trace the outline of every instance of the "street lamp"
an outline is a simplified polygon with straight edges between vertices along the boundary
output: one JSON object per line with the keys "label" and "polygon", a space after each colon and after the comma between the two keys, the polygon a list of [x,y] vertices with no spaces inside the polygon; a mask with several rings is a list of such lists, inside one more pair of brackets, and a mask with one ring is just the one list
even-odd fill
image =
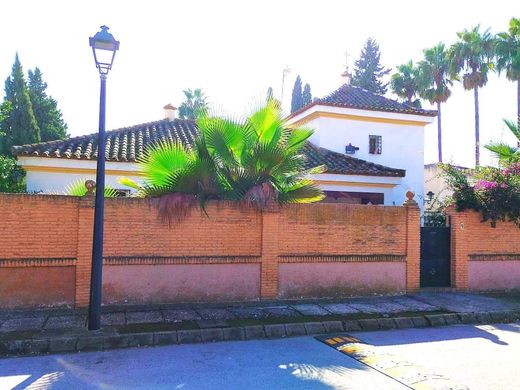
{"label": "street lamp", "polygon": [[112,67],[116,51],[119,49],[119,44],[109,32],[107,26],[101,26],[101,30],[88,40],[92,48],[96,65],[99,71],[101,84],[100,91],[100,101],[99,122],[98,145],[96,179],[96,185],[92,261],[90,295],[88,319],[88,330],[98,330],[100,327],[100,317],[102,286],[103,235],[104,201],[105,177],[105,120],[106,98],[106,80],[108,72]]}

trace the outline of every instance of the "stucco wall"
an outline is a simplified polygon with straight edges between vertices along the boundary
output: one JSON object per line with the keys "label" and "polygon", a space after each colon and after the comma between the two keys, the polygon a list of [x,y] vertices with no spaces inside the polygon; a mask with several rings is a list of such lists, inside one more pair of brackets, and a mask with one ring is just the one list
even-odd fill
{"label": "stucco wall", "polygon": [[48,267],[0,267],[0,308],[22,308],[42,306],[70,306],[74,304],[75,294],[75,270],[73,266],[62,267],[60,266],[52,266]]}
{"label": "stucco wall", "polygon": [[468,272],[468,285],[470,290],[488,291],[493,290],[505,290],[520,289],[520,260],[515,260],[499,261],[493,260],[487,261],[483,260],[470,262]]}
{"label": "stucco wall", "polygon": [[326,263],[320,263],[280,264],[280,282],[279,286],[280,296],[284,298],[323,297],[336,297],[348,295],[361,295],[379,293],[397,293],[406,291],[406,264],[402,262],[390,262],[380,259],[374,263],[366,261],[337,263],[332,262]]}
{"label": "stucco wall", "polygon": [[260,264],[179,264],[175,265],[105,265],[103,285],[104,302],[108,304],[141,303],[188,302],[229,301],[248,300],[260,299]]}

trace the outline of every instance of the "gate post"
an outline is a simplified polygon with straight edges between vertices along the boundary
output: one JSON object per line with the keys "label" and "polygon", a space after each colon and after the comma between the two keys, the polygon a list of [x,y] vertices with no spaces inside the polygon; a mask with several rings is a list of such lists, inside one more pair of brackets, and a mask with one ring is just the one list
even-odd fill
{"label": "gate post", "polygon": [[451,225],[450,229],[451,233],[451,285],[458,290],[468,290],[468,265],[469,252],[467,242],[467,237],[469,234],[467,227],[465,224],[465,218],[466,213],[455,211],[454,207],[448,207],[447,212],[451,221]]}
{"label": "gate post", "polygon": [[420,209],[417,203],[414,199],[415,193],[409,190],[406,194],[407,199],[403,204],[406,211],[406,291],[411,292],[418,291],[420,287]]}

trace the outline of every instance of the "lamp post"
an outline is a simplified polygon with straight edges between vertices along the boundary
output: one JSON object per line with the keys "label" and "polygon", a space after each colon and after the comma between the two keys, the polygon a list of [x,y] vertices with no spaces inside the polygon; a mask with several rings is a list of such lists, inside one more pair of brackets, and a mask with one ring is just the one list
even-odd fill
{"label": "lamp post", "polygon": [[105,177],[105,120],[106,98],[106,80],[108,72],[112,67],[116,51],[119,49],[119,44],[109,32],[107,26],[101,26],[101,30],[88,40],[92,49],[96,65],[99,71],[101,84],[100,91],[100,104],[96,180],[95,206],[93,240],[91,278],[90,295],[88,319],[88,330],[98,330],[100,327],[100,317],[102,286],[103,235],[104,201]]}

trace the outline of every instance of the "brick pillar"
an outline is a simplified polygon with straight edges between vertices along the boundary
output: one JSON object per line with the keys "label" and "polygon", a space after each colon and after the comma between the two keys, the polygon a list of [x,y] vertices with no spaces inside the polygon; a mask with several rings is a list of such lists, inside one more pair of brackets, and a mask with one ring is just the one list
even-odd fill
{"label": "brick pillar", "polygon": [[78,231],[78,242],[76,258],[75,307],[87,307],[89,303],[90,282],[91,272],[92,250],[93,231],[94,219],[94,196],[87,196],[80,199],[79,204]]}
{"label": "brick pillar", "polygon": [[450,217],[451,227],[451,286],[459,290],[468,290],[468,266],[469,250],[467,237],[469,234],[465,221],[466,212],[456,212],[453,207],[450,207],[447,212]]}
{"label": "brick pillar", "polygon": [[274,205],[273,205],[262,211],[262,243],[261,266],[260,295],[262,299],[276,298],[278,295],[278,245],[279,213],[279,207]]}
{"label": "brick pillar", "polygon": [[420,286],[420,209],[417,203],[413,198],[415,194],[409,190],[406,195],[407,199],[403,204],[406,210],[406,288],[407,292],[411,292],[419,290]]}

